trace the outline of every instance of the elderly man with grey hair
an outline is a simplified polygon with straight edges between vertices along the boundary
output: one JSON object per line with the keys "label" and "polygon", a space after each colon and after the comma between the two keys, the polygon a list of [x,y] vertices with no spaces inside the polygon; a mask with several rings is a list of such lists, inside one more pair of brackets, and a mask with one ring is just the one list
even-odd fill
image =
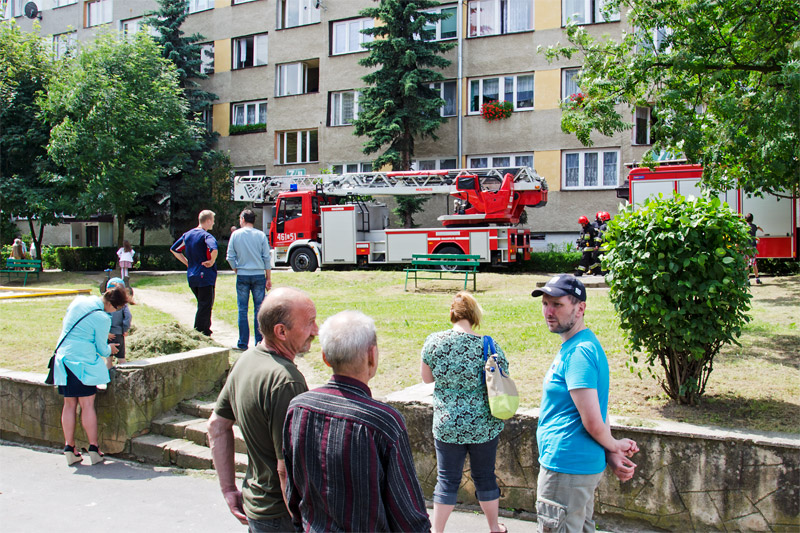
{"label": "elderly man with grey hair", "polygon": [[367,383],[376,374],[378,363],[378,348],[374,321],[361,312],[343,311],[327,319],[320,329],[323,361],[333,369],[333,376],[325,386],[299,395],[290,402],[283,433],[283,445],[287,476],[286,494],[295,527],[304,531],[430,531],[430,523],[415,470],[406,427],[402,415],[392,407],[373,399]]}

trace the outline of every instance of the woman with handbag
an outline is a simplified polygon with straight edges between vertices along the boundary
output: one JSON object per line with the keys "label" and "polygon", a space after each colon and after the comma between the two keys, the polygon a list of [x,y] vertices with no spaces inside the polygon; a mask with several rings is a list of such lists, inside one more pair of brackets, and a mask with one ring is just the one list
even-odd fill
{"label": "woman with handbag", "polygon": [[117,352],[117,344],[107,344],[111,321],[110,314],[124,307],[128,300],[127,290],[118,286],[106,291],[101,297],[79,296],[70,305],[63,320],[63,327],[58,346],[54,355],[53,367],[54,381],[64,399],[61,421],[66,444],[64,451],[68,465],[81,461],[83,456],[76,451],[74,434],[77,417],[77,406],[81,406],[81,422],[89,442],[88,454],[93,465],[104,460],[103,455],[99,450],[97,418],[94,403],[98,386],[105,386],[110,380],[105,358]]}
{"label": "woman with handbag", "polygon": [[[466,454],[470,455],[471,475],[479,502],[492,532],[506,532],[506,528],[497,522],[500,492],[495,475],[495,461],[499,435],[504,426],[503,421],[491,415],[484,378],[483,338],[472,330],[480,324],[482,309],[471,294],[462,290],[455,296],[450,308],[450,319],[453,329],[432,334],[427,338],[422,351],[421,375],[425,383],[435,382],[433,397],[433,431],[437,460],[438,475],[433,497],[433,532],[441,533],[457,501],[457,492],[461,482]],[[500,348],[496,347],[498,364],[504,372],[508,372],[508,361]]]}

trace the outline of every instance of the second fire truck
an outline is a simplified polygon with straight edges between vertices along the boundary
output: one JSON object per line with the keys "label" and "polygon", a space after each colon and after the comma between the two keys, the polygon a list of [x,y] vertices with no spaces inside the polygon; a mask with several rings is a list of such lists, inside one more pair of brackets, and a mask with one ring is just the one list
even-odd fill
{"label": "second fire truck", "polygon": [[[275,265],[289,264],[294,271],[313,271],[319,266],[351,265],[356,266],[409,263],[413,254],[477,254],[481,261],[498,265],[530,259],[530,229],[517,226],[525,207],[543,207],[547,201],[547,186],[545,180],[529,167],[502,169],[476,169],[362,173],[336,175],[296,176],[248,176],[235,178],[234,200],[252,202],[265,208],[264,229],[268,230]],[[455,198],[455,213],[439,217],[442,228],[388,229],[388,207],[382,203],[363,200],[365,196],[429,195],[448,194]]]}

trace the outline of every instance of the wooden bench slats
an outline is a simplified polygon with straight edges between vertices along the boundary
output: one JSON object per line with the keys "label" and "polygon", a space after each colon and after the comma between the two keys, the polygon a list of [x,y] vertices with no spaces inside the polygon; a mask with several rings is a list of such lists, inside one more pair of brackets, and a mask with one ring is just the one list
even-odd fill
{"label": "wooden bench slats", "polygon": [[18,259],[8,258],[6,261],[6,269],[0,270],[0,274],[5,274],[10,284],[11,276],[24,276],[23,283],[23,287],[26,285],[29,274],[35,274],[38,280],[39,278],[42,262],[41,260],[26,259]]}
{"label": "wooden bench slats", "polygon": [[[406,275],[404,290],[407,290],[409,275],[413,272],[416,290],[418,279],[445,280],[460,280],[463,275],[465,291],[471,275],[473,284],[473,293],[476,289],[476,279],[477,269],[479,265],[480,255],[444,254],[412,254],[411,267],[405,269]],[[436,274],[436,277],[420,275],[420,273]],[[444,270],[442,267],[456,267],[452,270]],[[444,277],[448,275],[457,277]]]}

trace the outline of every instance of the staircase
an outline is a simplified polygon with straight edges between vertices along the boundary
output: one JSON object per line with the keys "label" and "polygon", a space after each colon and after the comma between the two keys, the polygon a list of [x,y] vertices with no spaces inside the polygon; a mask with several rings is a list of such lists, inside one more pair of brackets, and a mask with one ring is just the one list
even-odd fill
{"label": "staircase", "polygon": [[[150,433],[131,439],[131,455],[140,461],[165,466],[174,465],[183,468],[204,470],[213,469],[212,455],[208,444],[207,423],[216,403],[196,400],[190,400],[180,403],[177,410],[165,414],[152,422]],[[235,468],[237,472],[244,473],[247,467],[247,459],[245,446],[239,427],[234,424],[235,450]]]}

